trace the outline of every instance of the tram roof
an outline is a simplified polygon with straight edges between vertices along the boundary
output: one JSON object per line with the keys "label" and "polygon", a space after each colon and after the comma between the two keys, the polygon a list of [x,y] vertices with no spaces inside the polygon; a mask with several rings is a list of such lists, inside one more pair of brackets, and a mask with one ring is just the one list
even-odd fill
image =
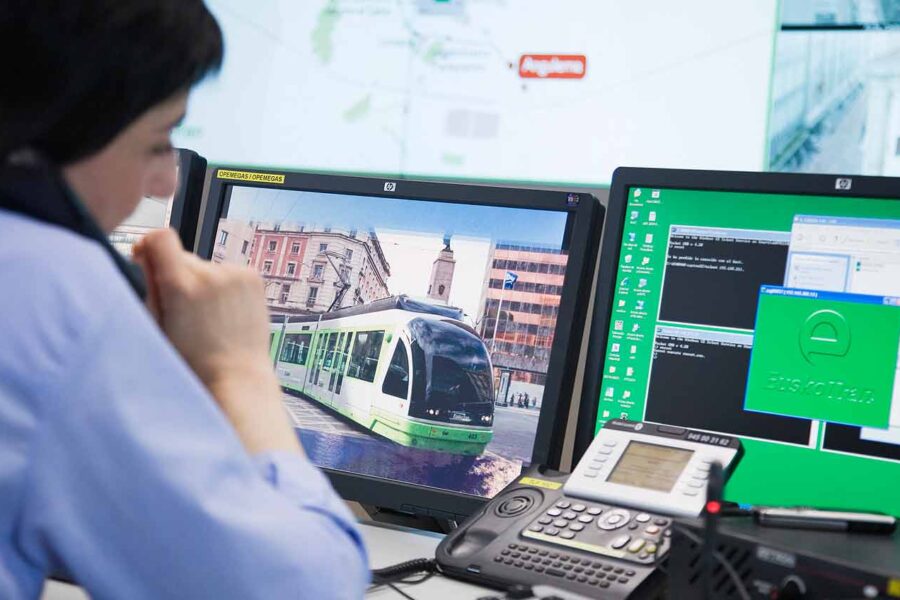
{"label": "tram roof", "polygon": [[[367,304],[353,306],[326,313],[291,316],[287,316],[287,323],[299,323],[321,321],[367,314],[389,310],[404,310],[410,312],[429,314],[460,320],[463,318],[463,312],[460,308],[440,306],[417,300],[412,299],[405,295],[399,295],[377,300]],[[283,323],[286,315],[271,315],[271,323]]]}

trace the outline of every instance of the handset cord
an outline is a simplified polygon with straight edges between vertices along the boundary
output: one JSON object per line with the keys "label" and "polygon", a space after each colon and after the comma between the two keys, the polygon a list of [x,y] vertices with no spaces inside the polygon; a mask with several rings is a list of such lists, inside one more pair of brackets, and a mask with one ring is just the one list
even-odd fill
{"label": "handset cord", "polygon": [[398,582],[402,582],[412,575],[423,573],[425,577],[414,582],[418,583],[425,580],[437,571],[437,562],[433,559],[426,559],[422,558],[404,562],[394,565],[371,571],[373,585],[387,585]]}

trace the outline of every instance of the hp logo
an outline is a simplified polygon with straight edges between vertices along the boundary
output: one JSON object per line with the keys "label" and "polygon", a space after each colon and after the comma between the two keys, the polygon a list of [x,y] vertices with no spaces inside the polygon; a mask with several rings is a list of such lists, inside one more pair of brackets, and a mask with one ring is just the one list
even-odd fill
{"label": "hp logo", "polygon": [[394,192],[396,189],[396,182],[385,182],[384,185],[384,191],[387,192]]}
{"label": "hp logo", "polygon": [[835,183],[835,190],[849,191],[852,187],[852,178],[836,178]]}

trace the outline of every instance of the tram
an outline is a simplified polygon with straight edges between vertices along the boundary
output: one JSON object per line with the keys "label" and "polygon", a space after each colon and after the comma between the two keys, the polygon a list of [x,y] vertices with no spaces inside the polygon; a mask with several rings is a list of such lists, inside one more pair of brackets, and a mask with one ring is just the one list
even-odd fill
{"label": "tram", "polygon": [[484,342],[471,327],[461,321],[462,313],[459,309],[430,305],[401,295],[318,315],[294,316],[273,316],[271,324],[271,356],[283,388],[306,397],[383,437],[405,446],[466,455],[480,455],[492,438],[494,412],[491,362]]}

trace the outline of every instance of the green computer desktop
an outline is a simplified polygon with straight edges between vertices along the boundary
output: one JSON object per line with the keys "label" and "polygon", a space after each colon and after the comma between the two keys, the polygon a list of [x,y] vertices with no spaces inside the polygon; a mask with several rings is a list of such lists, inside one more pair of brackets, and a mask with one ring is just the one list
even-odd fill
{"label": "green computer desktop", "polygon": [[579,458],[602,423],[619,417],[740,436],[747,453],[726,488],[727,499],[750,504],[807,506],[877,511],[900,515],[900,361],[900,185],[886,178],[633,169],[619,169],[614,176],[604,237],[585,393],[575,458]]}

